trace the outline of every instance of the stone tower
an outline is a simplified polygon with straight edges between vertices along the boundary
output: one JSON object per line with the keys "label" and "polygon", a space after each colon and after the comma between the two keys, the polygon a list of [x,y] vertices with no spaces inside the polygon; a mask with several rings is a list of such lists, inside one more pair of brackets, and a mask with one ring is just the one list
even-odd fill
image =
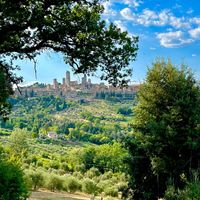
{"label": "stone tower", "polygon": [[65,83],[66,81],[66,86],[69,87],[70,85],[70,72],[68,70],[66,73],[66,78]]}
{"label": "stone tower", "polygon": [[65,86],[66,82],[64,77],[62,80],[62,85]]}
{"label": "stone tower", "polygon": [[82,79],[82,86],[86,86],[87,84],[87,77],[85,73],[84,76]]}
{"label": "stone tower", "polygon": [[58,85],[57,79],[53,79],[53,87],[56,91],[57,90],[59,86]]}

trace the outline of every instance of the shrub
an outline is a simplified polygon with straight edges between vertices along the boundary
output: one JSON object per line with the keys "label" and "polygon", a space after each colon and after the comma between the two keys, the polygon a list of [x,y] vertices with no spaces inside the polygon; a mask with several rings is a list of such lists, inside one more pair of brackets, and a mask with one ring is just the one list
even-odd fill
{"label": "shrub", "polygon": [[60,165],[58,161],[52,160],[54,161],[50,161],[49,166],[50,164],[50,168],[57,169],[59,169]]}
{"label": "shrub", "polygon": [[175,190],[175,188],[173,186],[169,186],[166,191],[165,194],[165,195],[164,199],[167,200],[198,200],[200,199],[200,181],[196,181],[188,183],[186,187],[184,188],[186,189],[180,190]]}
{"label": "shrub", "polygon": [[112,187],[113,184],[111,180],[102,180],[97,184],[98,188],[100,188],[101,191],[103,191],[107,188]]}
{"label": "shrub", "polygon": [[32,184],[33,190],[37,190],[42,186],[44,185],[44,176],[42,171],[36,170],[38,171],[31,171],[33,170],[29,171],[28,170],[27,175],[30,179]]}
{"label": "shrub", "polygon": [[98,169],[93,167],[91,168],[85,173],[86,177],[91,178],[93,178],[100,175],[100,173]]}
{"label": "shrub", "polygon": [[88,178],[87,178],[83,180],[82,187],[82,191],[87,193],[90,194],[95,194],[95,195],[99,193],[99,191],[97,190],[99,190],[96,183],[92,180]]}
{"label": "shrub", "polygon": [[79,172],[74,172],[73,175],[75,177],[79,179],[79,180],[82,179],[83,179],[83,175]]}
{"label": "shrub", "polygon": [[118,197],[118,192],[117,188],[113,187],[108,187],[104,190],[105,194],[106,195],[114,197]]}
{"label": "shrub", "polygon": [[102,176],[101,174],[101,180],[105,180],[110,179],[113,177],[113,173],[111,171],[107,171],[109,172],[105,172]]}
{"label": "shrub", "polygon": [[131,108],[127,107],[122,107],[120,108],[119,108],[117,112],[118,114],[127,115],[131,115],[133,113]]}
{"label": "shrub", "polygon": [[52,191],[58,190],[62,190],[63,189],[63,185],[64,181],[63,178],[55,174],[50,174],[50,175],[47,181],[46,186],[46,187]]}
{"label": "shrub", "polygon": [[117,182],[117,186],[116,184],[118,191],[122,192],[128,189],[128,185],[127,182],[119,182],[118,184]]}
{"label": "shrub", "polygon": [[64,190],[69,191],[67,192],[73,193],[77,191],[80,191],[81,189],[81,185],[79,181],[75,177],[69,176],[65,179],[64,186]]}
{"label": "shrub", "polygon": [[28,195],[28,190],[27,185],[25,181],[23,172],[21,170],[18,166],[13,164],[9,162],[0,160],[0,199],[5,200],[23,200],[27,199]]}
{"label": "shrub", "polygon": [[69,167],[67,163],[66,162],[62,162],[60,166],[60,168],[66,172],[69,172]]}

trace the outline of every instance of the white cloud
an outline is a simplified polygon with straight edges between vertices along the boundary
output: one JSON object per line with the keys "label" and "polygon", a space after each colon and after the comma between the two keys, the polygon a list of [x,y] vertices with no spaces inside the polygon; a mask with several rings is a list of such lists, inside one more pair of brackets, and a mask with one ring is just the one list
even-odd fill
{"label": "white cloud", "polygon": [[144,24],[142,25],[148,26],[152,24],[152,22],[154,22],[157,18],[157,16],[155,12],[148,9],[143,10],[143,13],[136,18],[136,22],[139,24]]}
{"label": "white cloud", "polygon": [[196,54],[192,54],[192,57],[196,57]]}
{"label": "white cloud", "polygon": [[[114,24],[118,26],[122,31],[128,31],[130,23],[140,26],[141,28],[153,26],[156,27],[162,27],[164,30],[160,33],[156,33],[156,37],[160,42],[161,45],[168,48],[178,47],[185,44],[189,44],[196,40],[200,39],[200,17],[190,17],[194,10],[190,9],[185,11],[185,16],[178,16],[174,13],[174,9],[178,9],[181,5],[176,4],[176,6],[171,9],[165,9],[158,11],[151,9],[147,8],[140,11],[136,9],[145,1],[137,0],[111,0],[107,1],[104,1],[103,4],[105,8],[104,13],[110,22],[114,22]],[[127,6],[120,11],[118,11],[118,4]],[[123,24],[127,24],[127,28],[125,25]],[[150,50],[154,50],[152,47]],[[117,8],[115,11],[115,7]]]}
{"label": "white cloud", "polygon": [[167,25],[177,29],[182,28],[189,28],[191,27],[189,22],[183,17],[177,18],[179,17],[174,16],[174,14],[169,10],[165,9],[160,12],[156,12],[152,10],[148,9],[144,9],[141,13],[136,14],[132,12],[130,8],[124,8],[120,13],[126,20],[130,20],[135,22],[134,23],[146,26],[167,26]]}
{"label": "white cloud", "polygon": [[150,47],[150,51],[151,49],[153,51],[157,49],[154,47]]}
{"label": "white cloud", "polygon": [[113,7],[115,3],[119,3],[125,5],[129,6],[127,7],[135,8],[135,9],[139,7],[143,2],[140,0],[110,0],[108,1],[104,1],[100,4],[102,4],[104,8],[104,14],[111,15],[115,15],[116,13],[117,12],[113,10],[112,7]]}
{"label": "white cloud", "polygon": [[176,32],[171,32],[161,33],[157,34],[157,38],[160,40],[160,44],[165,47],[170,48],[178,47],[182,45],[192,43],[193,41],[193,40],[189,38],[189,39],[184,37],[184,33],[181,31],[174,31]]}
{"label": "white cloud", "polygon": [[190,28],[191,26],[189,22],[186,22],[185,18],[183,17],[179,18],[172,15],[171,15],[169,19],[170,24],[169,22],[169,24],[173,27],[178,29],[179,28]]}
{"label": "white cloud", "polygon": [[193,19],[192,17],[189,21],[191,22],[189,23],[193,23],[200,26],[200,18],[199,17],[195,17]]}
{"label": "white cloud", "polygon": [[189,30],[189,33],[192,38],[196,39],[200,39],[200,27],[197,28]]}
{"label": "white cloud", "polygon": [[131,7],[132,7],[136,8],[140,6],[140,4],[144,3],[143,2],[139,0],[140,1],[136,0],[123,0],[123,3]]}
{"label": "white cloud", "polygon": [[125,19],[128,20],[134,21],[135,19],[135,14],[133,13],[132,12],[130,8],[124,8],[124,9],[120,11],[121,16]]}
{"label": "white cloud", "polygon": [[127,31],[127,29],[124,24],[121,20],[116,20],[115,19],[114,24],[123,31]]}
{"label": "white cloud", "polygon": [[106,1],[102,3],[102,4],[104,8],[104,13],[102,14],[107,15],[116,15],[116,11],[115,11],[111,8],[112,6],[112,2],[110,1]]}

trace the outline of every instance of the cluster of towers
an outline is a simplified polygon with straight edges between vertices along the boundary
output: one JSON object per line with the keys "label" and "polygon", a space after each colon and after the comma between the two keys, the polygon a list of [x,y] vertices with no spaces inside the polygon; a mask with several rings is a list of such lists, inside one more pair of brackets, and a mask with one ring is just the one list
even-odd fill
{"label": "cluster of towers", "polygon": [[[53,84],[44,84],[36,83],[31,86],[21,87],[20,89],[21,93],[17,90],[15,91],[15,95],[19,96],[23,95],[24,96],[32,96],[53,95],[61,95],[65,97],[76,97],[79,92],[81,92],[91,94],[95,94],[96,92],[103,91],[121,91],[121,88],[114,88],[113,86],[105,85],[104,83],[94,84],[91,81],[91,79],[87,79],[86,73],[82,78],[81,83],[77,83],[79,82],[71,80],[70,73],[71,72],[67,71],[64,78],[62,79],[62,83],[58,83],[57,79],[53,79]],[[131,93],[136,92],[139,88],[140,85],[130,85],[129,87],[122,91],[130,92]],[[35,94],[33,95],[30,94]]]}
{"label": "cluster of towers", "polygon": [[[83,76],[81,84],[80,83],[79,85],[77,81],[71,81],[70,73],[68,70],[65,75],[65,78],[62,79],[62,84],[58,83],[57,79],[53,79],[53,89],[56,90],[60,89],[65,90],[73,90],[79,88],[83,89],[87,89],[91,88],[92,84],[90,79],[87,80],[87,77],[85,73],[84,76]],[[49,87],[50,88],[51,88],[50,84]]]}

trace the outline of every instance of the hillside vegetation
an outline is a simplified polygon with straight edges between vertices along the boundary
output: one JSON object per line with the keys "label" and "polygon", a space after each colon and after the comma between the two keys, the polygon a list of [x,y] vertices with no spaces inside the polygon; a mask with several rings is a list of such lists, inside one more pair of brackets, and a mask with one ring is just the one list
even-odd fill
{"label": "hillside vegetation", "polygon": [[[5,148],[5,153],[10,155],[10,159],[15,162],[21,163],[30,189],[37,190],[40,188],[45,188],[51,191],[65,191],[73,193],[78,191],[94,195],[98,195],[118,197],[128,186],[128,176],[126,175],[127,167],[124,161],[130,159],[127,150],[123,147],[122,142],[129,133],[131,135],[130,125],[132,114],[132,102],[128,101],[118,102],[108,101],[99,99],[81,100],[66,100],[58,97],[50,96],[45,97],[21,98],[10,99],[13,105],[13,111],[6,123],[2,122],[0,131],[2,144]],[[47,134],[52,133],[56,134],[56,138],[52,138]]]}

